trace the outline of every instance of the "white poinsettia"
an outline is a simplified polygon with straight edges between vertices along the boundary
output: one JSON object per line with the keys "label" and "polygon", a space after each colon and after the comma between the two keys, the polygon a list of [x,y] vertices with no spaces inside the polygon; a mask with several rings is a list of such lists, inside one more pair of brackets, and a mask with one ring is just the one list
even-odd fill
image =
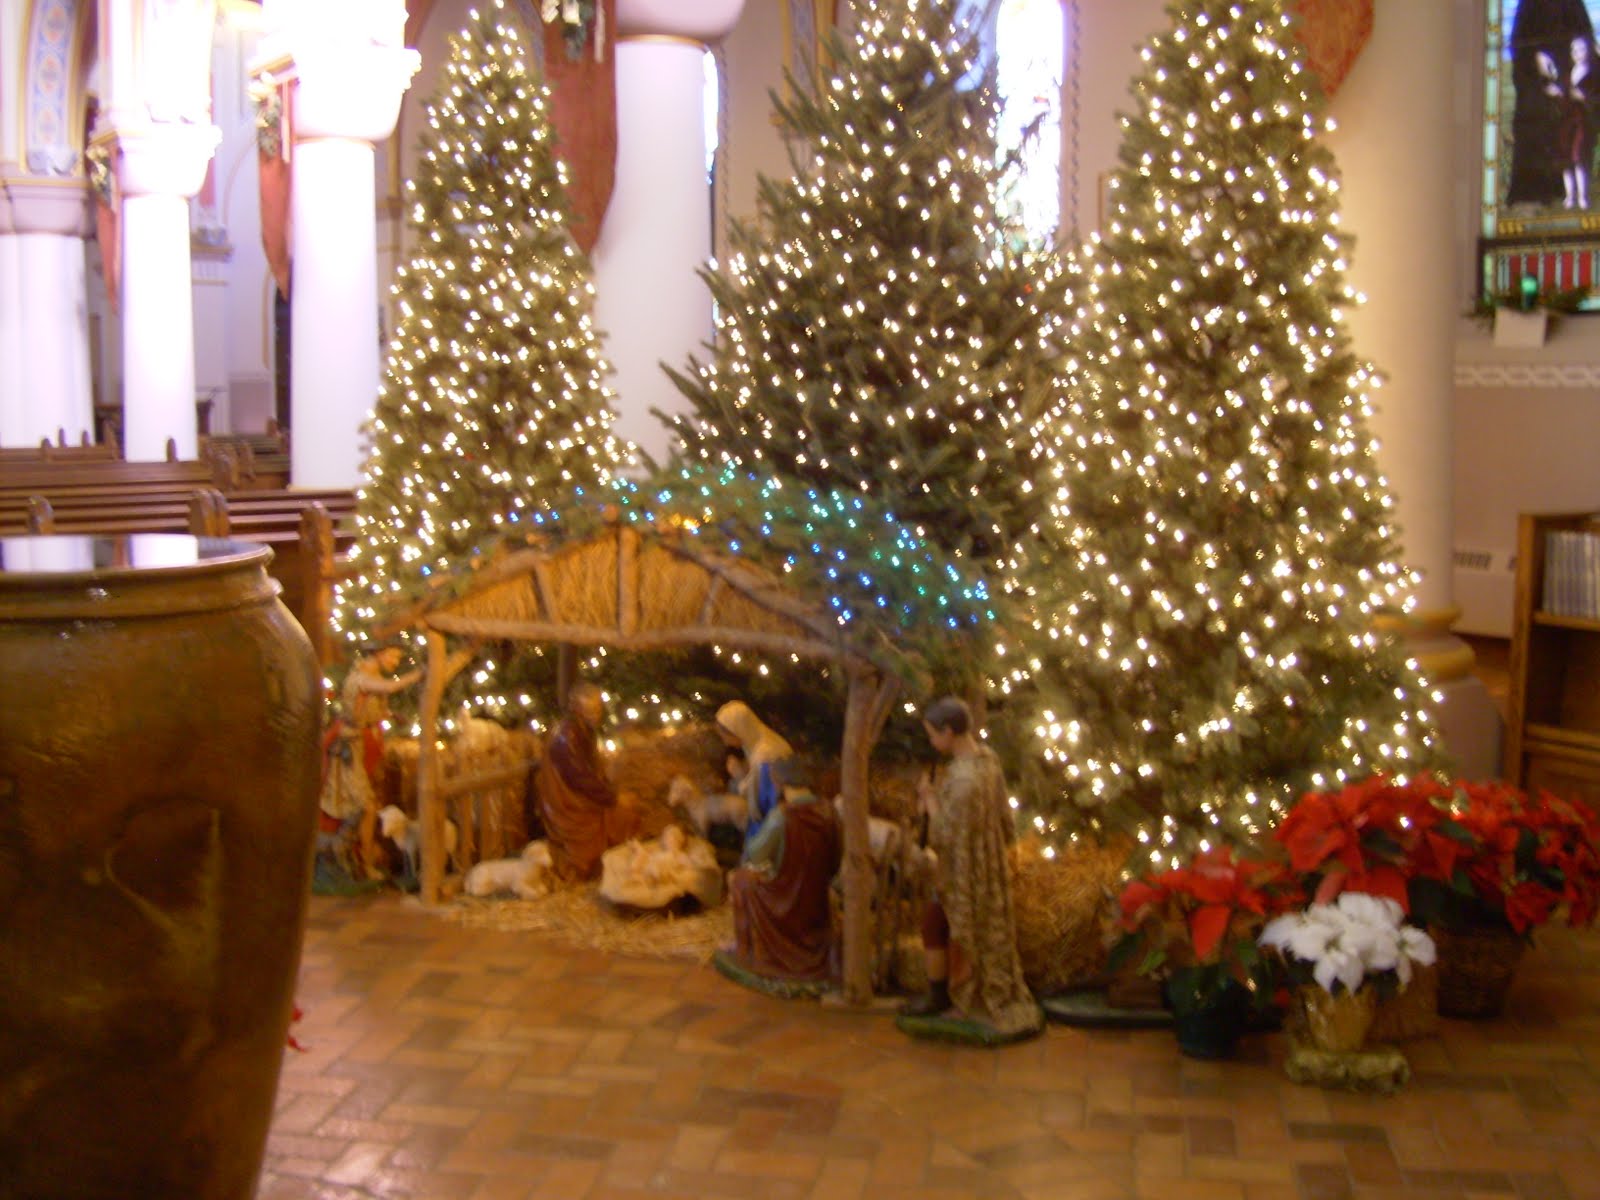
{"label": "white poinsettia", "polygon": [[1338,984],[1353,992],[1368,979],[1392,973],[1403,988],[1410,982],[1414,964],[1428,965],[1435,960],[1435,946],[1426,932],[1403,924],[1403,910],[1395,900],[1347,891],[1333,904],[1316,904],[1303,911],[1278,917],[1267,923],[1258,940],[1261,945],[1275,949],[1287,959],[1309,966],[1313,980],[1331,994]]}

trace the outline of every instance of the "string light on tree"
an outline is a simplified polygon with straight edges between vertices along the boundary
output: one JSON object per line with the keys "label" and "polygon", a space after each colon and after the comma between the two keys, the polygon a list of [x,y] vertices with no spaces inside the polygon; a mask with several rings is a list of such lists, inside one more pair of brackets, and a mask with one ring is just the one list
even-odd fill
{"label": "string light on tree", "polygon": [[814,89],[794,88],[778,103],[778,124],[792,144],[807,146],[789,180],[759,180],[757,220],[733,223],[726,272],[706,274],[718,308],[718,339],[710,358],[673,377],[692,409],[675,423],[684,478],[707,481],[708,521],[719,520],[746,479],[770,490],[737,500],[749,512],[766,509],[757,529],[764,542],[789,537],[794,546],[781,569],[813,574],[843,623],[864,620],[906,642],[969,631],[961,665],[968,678],[983,675],[994,661],[992,627],[1032,532],[1047,512],[1053,443],[1045,425],[1059,329],[1058,279],[1045,261],[1014,250],[993,205],[1003,175],[995,152],[996,99],[989,80],[971,79],[977,32],[964,23],[960,0],[895,0],[866,8],[855,34],[831,49],[833,76]]}
{"label": "string light on tree", "polygon": [[[352,650],[431,585],[481,555],[498,531],[552,517],[582,497],[602,492],[625,466],[627,450],[613,439],[607,363],[592,318],[594,293],[587,260],[568,235],[564,168],[554,155],[547,94],[529,66],[530,53],[505,0],[492,0],[452,42],[439,88],[427,107],[416,176],[406,184],[411,256],[398,270],[393,292],[399,316],[381,391],[368,425],[370,452],[358,501],[352,577],[336,590],[333,625]],[[478,679],[479,700],[496,703]]]}
{"label": "string light on tree", "polygon": [[1071,361],[1061,409],[1064,465],[1042,556],[1062,591],[1058,607],[1039,613],[1036,734],[1059,785],[1032,816],[1039,830],[1061,838],[1079,826],[1132,828],[1156,861],[1197,845],[1256,837],[1297,793],[1380,771],[1403,776],[1433,766],[1437,753],[1428,686],[1403,652],[1372,632],[1379,612],[1407,607],[1414,578],[1399,562],[1393,503],[1368,430],[1376,373],[1353,355],[1343,318],[1358,299],[1343,281],[1349,241],[1339,232],[1338,179],[1289,18],[1273,0],[1186,0],[1172,7],[1174,27],[1145,48],[1111,190],[1111,219],[1072,265]]}

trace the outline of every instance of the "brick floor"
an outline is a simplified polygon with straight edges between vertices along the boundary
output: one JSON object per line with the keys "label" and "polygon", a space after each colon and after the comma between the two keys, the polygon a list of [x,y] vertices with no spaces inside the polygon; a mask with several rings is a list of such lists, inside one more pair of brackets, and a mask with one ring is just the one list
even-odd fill
{"label": "brick floor", "polygon": [[299,993],[303,1052],[287,1054],[259,1200],[664,1200],[668,1197],[827,1200],[1600,1200],[1600,935],[1549,930],[1523,962],[1505,1019],[1484,1023],[1445,1022],[1442,1034],[1407,1046],[1417,1077],[1401,1096],[1381,1099],[1298,1087],[1283,1077],[1281,1036],[1250,1038],[1236,1062],[1204,1063],[1181,1058],[1169,1033],[1050,1028],[1042,1039],[994,1052],[910,1042],[887,1019],[754,995],[702,967],[568,951],[537,935],[466,928],[393,897],[313,900]]}

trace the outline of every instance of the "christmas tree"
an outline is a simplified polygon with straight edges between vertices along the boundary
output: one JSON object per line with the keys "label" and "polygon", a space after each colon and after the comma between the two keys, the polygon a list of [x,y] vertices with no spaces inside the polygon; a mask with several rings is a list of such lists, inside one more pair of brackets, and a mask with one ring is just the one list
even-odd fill
{"label": "christmas tree", "polygon": [[592,324],[593,293],[588,262],[569,237],[562,165],[555,159],[545,91],[528,67],[528,53],[502,0],[496,0],[456,38],[439,87],[427,109],[416,178],[406,184],[413,255],[397,272],[398,329],[390,347],[382,389],[368,427],[372,446],[358,500],[353,578],[335,596],[334,629],[354,647],[443,575],[469,562],[508,529],[530,529],[608,484],[625,460],[609,431],[612,420],[600,335]]}
{"label": "christmas tree", "polygon": [[[973,67],[977,33],[959,17],[960,0],[892,0],[865,13],[853,38],[833,44],[833,77],[814,89],[796,80],[777,104],[779,127],[803,151],[789,180],[759,179],[757,220],[732,224],[728,272],[706,274],[719,312],[718,338],[709,360],[673,377],[692,408],[677,420],[680,477],[757,480],[779,524],[799,524],[801,549],[835,544],[832,580],[875,579],[858,605],[825,578],[836,603],[866,616],[889,609],[901,638],[949,632],[939,600],[908,574],[910,608],[880,595],[901,557],[882,553],[908,535],[961,566],[969,594],[998,602],[998,586],[1048,506],[1049,447],[1037,434],[1055,365],[1056,313],[1043,297],[1054,281],[1039,262],[1010,249],[993,205],[1003,168],[996,158],[994,89]],[[860,525],[864,538],[846,531],[844,517]]]}
{"label": "christmas tree", "polygon": [[1355,357],[1343,321],[1357,298],[1343,280],[1349,241],[1339,232],[1338,175],[1290,22],[1273,0],[1188,0],[1170,7],[1173,28],[1146,46],[1112,186],[1113,215],[1076,264],[1073,374],[1061,431],[1069,464],[1046,542],[1059,602],[1043,613],[1038,728],[1055,783],[1034,815],[1037,828],[1060,837],[1087,824],[1137,830],[1156,856],[1196,842],[1251,838],[1300,792],[1379,772],[1404,776],[1432,765],[1435,755],[1428,689],[1413,663],[1373,628],[1380,611],[1404,606],[1413,578],[1399,563],[1392,502],[1368,428],[1374,371]]}

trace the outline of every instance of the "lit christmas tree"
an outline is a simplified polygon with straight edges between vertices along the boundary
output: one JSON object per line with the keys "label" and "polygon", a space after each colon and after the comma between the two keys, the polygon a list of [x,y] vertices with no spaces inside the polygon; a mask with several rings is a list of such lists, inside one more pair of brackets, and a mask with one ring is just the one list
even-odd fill
{"label": "lit christmas tree", "polygon": [[1250,839],[1300,792],[1379,772],[1406,776],[1435,763],[1429,692],[1414,663],[1373,628],[1379,610],[1405,607],[1413,576],[1399,564],[1391,498],[1368,429],[1373,370],[1353,355],[1343,321],[1356,298],[1344,281],[1347,241],[1339,232],[1337,174],[1289,21],[1274,0],[1187,0],[1170,8],[1174,27],[1147,47],[1114,177],[1110,226],[1082,252],[1071,341],[1076,350],[1062,433],[1069,465],[1049,541],[1058,604],[1044,612],[1039,728],[1056,786],[1033,815],[1040,830],[1060,838],[1081,827],[1137,829],[1155,856],[1202,841]]}
{"label": "lit christmas tree", "polygon": [[588,262],[568,234],[563,168],[553,154],[546,91],[529,70],[527,52],[503,0],[494,0],[467,30],[453,38],[443,79],[427,110],[417,177],[407,185],[414,256],[397,273],[398,329],[390,347],[384,383],[369,425],[371,450],[358,500],[354,578],[335,595],[334,629],[352,645],[441,577],[483,551],[507,528],[530,528],[606,486],[624,463],[622,451],[609,432],[613,417],[604,380],[609,370],[592,320],[593,294]]}
{"label": "lit christmas tree", "polygon": [[[1002,170],[995,152],[995,96],[987,80],[972,77],[976,34],[959,16],[960,0],[896,0],[871,7],[853,38],[835,42],[832,78],[815,91],[797,83],[777,106],[780,129],[806,152],[789,181],[759,180],[757,221],[733,224],[728,274],[707,274],[720,314],[715,353],[674,378],[693,410],[673,423],[683,443],[679,467],[692,478],[743,477],[778,486],[762,502],[810,529],[800,542],[823,546],[844,515],[869,530],[907,531],[962,567],[970,598],[1001,579],[1048,507],[1049,446],[1037,435],[1056,362],[1057,313],[1043,298],[1055,282],[1038,262],[1011,249],[993,205]],[[864,571],[877,580],[860,606],[825,577],[836,604],[864,615],[892,609],[898,637],[948,633],[937,602],[904,620],[915,609],[869,595],[886,590],[893,540],[841,534],[832,578],[851,580]]]}

